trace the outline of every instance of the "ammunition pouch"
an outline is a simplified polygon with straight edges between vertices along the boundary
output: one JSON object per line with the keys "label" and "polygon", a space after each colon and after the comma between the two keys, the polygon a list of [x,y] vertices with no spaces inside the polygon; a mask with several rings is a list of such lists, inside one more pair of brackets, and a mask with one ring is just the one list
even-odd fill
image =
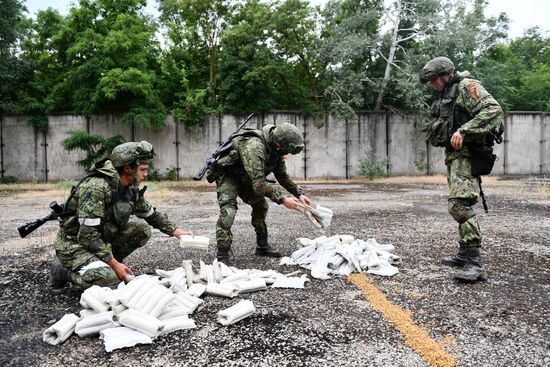
{"label": "ammunition pouch", "polygon": [[438,118],[428,123],[424,129],[427,133],[426,139],[432,146],[439,147],[448,147],[450,143],[450,139],[452,135],[452,124],[450,120],[443,118]]}
{"label": "ammunition pouch", "polygon": [[493,152],[493,147],[482,144],[473,144],[467,145],[472,155],[472,173],[473,177],[490,174],[492,170],[497,157]]}

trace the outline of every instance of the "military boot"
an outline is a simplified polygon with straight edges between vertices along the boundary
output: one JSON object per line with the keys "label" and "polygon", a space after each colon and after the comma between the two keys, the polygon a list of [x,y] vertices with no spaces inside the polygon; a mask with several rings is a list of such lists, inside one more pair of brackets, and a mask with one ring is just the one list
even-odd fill
{"label": "military boot", "polygon": [[50,293],[56,295],[61,294],[65,292],[65,285],[69,280],[69,276],[70,272],[61,262],[58,257],[55,257],[51,265],[50,270],[50,274],[48,282],[48,289]]}
{"label": "military boot", "polygon": [[282,256],[281,253],[276,250],[270,246],[269,245],[267,239],[267,235],[258,235],[257,238],[257,245],[256,249],[255,254],[259,256],[271,257],[278,258]]}
{"label": "military boot", "polygon": [[462,282],[469,282],[484,281],[486,280],[485,271],[481,263],[480,254],[480,248],[465,248],[465,254],[467,258],[467,261],[463,268],[455,273],[454,276],[455,279]]}
{"label": "military boot", "polygon": [[461,245],[457,254],[458,255],[451,256],[447,256],[442,258],[441,261],[442,264],[448,266],[458,267],[462,267],[467,264],[466,248]]}
{"label": "military boot", "polygon": [[230,246],[219,246],[218,244],[217,250],[217,254],[216,256],[218,261],[222,262],[227,265],[231,264],[230,263],[230,258],[232,253],[231,248]]}

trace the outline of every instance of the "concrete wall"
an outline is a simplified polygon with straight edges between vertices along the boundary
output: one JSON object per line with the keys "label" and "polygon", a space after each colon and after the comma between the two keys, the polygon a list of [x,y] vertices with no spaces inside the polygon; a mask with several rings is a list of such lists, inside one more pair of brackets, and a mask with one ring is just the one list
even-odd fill
{"label": "concrete wall", "polygon": [[[0,116],[1,159],[3,176],[15,176],[21,181],[72,179],[79,178],[85,171],[75,163],[85,157],[85,152],[76,151],[69,154],[63,150],[61,143],[69,131],[80,130],[108,137],[120,134],[126,141],[148,140],[155,146],[156,157],[153,161],[154,168],[162,173],[171,168],[177,168],[178,178],[190,178],[196,173],[210,155],[248,116],[225,115],[206,118],[202,125],[189,130],[168,115],[167,128],[158,134],[123,122],[120,115],[98,115],[87,118],[69,114],[49,116],[50,130],[46,133],[38,131],[27,124],[29,116],[9,115]],[[287,170],[291,176],[299,179],[320,178],[350,178],[358,175],[361,163],[372,152],[378,160],[388,158],[387,168],[392,175],[440,174],[446,172],[443,149],[429,146],[425,143],[425,135],[421,130],[420,123],[415,116],[403,116],[378,112],[363,112],[355,119],[338,121],[332,116],[327,116],[323,119],[305,118],[292,111],[276,111],[272,113],[255,115],[246,127],[260,128],[268,124],[292,123],[302,132],[306,143],[306,149],[298,155],[287,157]],[[495,147],[495,153],[499,156],[493,174],[550,174],[550,114],[539,112],[511,112],[505,119],[506,128],[503,143]]]}

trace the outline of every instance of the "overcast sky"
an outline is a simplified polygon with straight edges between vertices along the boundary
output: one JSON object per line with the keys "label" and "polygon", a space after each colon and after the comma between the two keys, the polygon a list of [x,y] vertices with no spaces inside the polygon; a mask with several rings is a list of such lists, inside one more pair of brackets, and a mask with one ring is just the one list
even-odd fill
{"label": "overcast sky", "polygon": [[[486,10],[486,15],[492,16],[503,12],[507,13],[510,19],[510,24],[509,37],[514,38],[522,35],[525,29],[535,26],[539,26],[546,31],[550,31],[550,0],[489,0],[489,4]],[[30,14],[34,16],[37,11],[49,7],[53,7],[63,14],[67,14],[70,3],[75,2],[71,0],[26,0],[25,4]],[[150,12],[155,14],[156,1],[148,0]],[[310,4],[321,5],[327,0],[310,0]]]}

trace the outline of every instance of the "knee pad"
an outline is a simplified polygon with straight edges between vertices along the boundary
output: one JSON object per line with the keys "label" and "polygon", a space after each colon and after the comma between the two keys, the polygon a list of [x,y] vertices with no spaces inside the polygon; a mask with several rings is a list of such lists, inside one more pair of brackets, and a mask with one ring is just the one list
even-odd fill
{"label": "knee pad", "polygon": [[223,206],[220,210],[220,214],[218,223],[225,228],[231,228],[232,224],[233,224],[237,209],[231,206]]}
{"label": "knee pad", "polygon": [[148,241],[152,236],[152,232],[150,227],[148,224],[144,223],[137,223],[136,222],[135,227],[132,231],[131,240],[134,243],[139,247],[143,247]]}
{"label": "knee pad", "polygon": [[85,285],[89,287],[95,285],[103,287],[113,287],[117,285],[120,281],[114,271],[111,267],[107,265],[107,266],[90,269],[86,270],[81,276],[82,282]]}
{"label": "knee pad", "polygon": [[448,205],[448,211],[455,221],[461,224],[467,221],[476,215],[474,211],[471,206],[457,200],[449,200]]}

